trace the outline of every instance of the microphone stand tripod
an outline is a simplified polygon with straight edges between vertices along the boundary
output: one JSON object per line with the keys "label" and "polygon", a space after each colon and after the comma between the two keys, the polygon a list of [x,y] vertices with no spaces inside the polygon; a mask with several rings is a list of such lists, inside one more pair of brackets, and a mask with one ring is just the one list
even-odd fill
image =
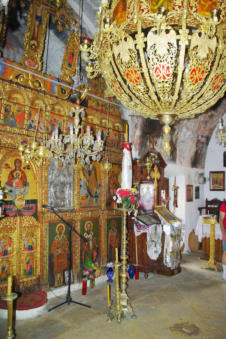
{"label": "microphone stand tripod", "polygon": [[73,300],[71,296],[71,279],[72,259],[72,229],[83,241],[87,242],[87,239],[77,232],[75,228],[72,226],[59,215],[53,207],[43,205],[43,208],[46,208],[52,211],[69,229],[69,243],[68,262],[68,288],[67,292],[66,299],[65,301],[49,309],[48,312],[49,312],[65,304],[75,303],[88,308],[91,308],[91,306]]}

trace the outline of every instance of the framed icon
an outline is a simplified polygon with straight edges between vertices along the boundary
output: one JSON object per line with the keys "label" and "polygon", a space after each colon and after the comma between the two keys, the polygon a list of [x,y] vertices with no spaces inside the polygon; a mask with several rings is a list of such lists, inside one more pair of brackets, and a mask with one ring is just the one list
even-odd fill
{"label": "framed icon", "polygon": [[199,186],[195,186],[195,199],[200,199],[200,187]]}
{"label": "framed icon", "polygon": [[189,202],[193,201],[193,185],[186,185],[186,201]]}
{"label": "framed icon", "polygon": [[210,191],[225,191],[225,172],[223,171],[211,171],[209,174]]}

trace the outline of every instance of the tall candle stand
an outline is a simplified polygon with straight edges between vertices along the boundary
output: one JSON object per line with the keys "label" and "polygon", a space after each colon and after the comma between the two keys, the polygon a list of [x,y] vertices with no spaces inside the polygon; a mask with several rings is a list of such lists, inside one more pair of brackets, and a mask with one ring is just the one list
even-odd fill
{"label": "tall candle stand", "polygon": [[201,266],[202,270],[204,268],[208,268],[213,269],[218,272],[218,267],[220,266],[216,263],[215,258],[215,226],[217,223],[215,216],[214,216],[207,218],[203,217],[202,220],[203,223],[210,224],[210,252],[209,261]]}
{"label": "tall candle stand", "polygon": [[123,208],[123,222],[122,226],[121,243],[121,256],[122,268],[120,276],[121,278],[121,285],[120,302],[122,309],[124,315],[129,314],[133,317],[135,317],[132,307],[129,301],[129,298],[127,292],[127,283],[128,279],[127,266],[127,261],[128,257],[127,252],[127,242],[128,244],[127,235],[127,210]]}
{"label": "tall candle stand", "polygon": [[12,291],[12,278],[10,275],[8,278],[8,286],[7,295],[3,296],[2,299],[6,301],[7,301],[8,311],[8,330],[7,337],[5,338],[10,339],[15,338],[15,336],[13,328],[13,301],[17,298],[17,294],[13,292]]}
{"label": "tall candle stand", "polygon": [[116,258],[114,266],[115,268],[115,305],[111,307],[110,306],[110,310],[108,313],[108,318],[110,321],[114,318],[119,322],[121,322],[121,319],[123,315],[123,312],[120,301],[120,289],[119,272],[119,268],[121,265],[118,261],[118,248],[115,249],[116,253]]}

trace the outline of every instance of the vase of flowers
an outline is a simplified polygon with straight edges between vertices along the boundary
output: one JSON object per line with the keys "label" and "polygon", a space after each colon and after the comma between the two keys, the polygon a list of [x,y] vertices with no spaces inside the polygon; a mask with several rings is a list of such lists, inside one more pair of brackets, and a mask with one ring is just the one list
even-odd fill
{"label": "vase of flowers", "polygon": [[95,278],[100,276],[100,269],[97,262],[93,263],[89,258],[87,258],[84,264],[84,267],[83,276],[86,280],[90,280],[90,286],[92,289],[95,285]]}
{"label": "vase of flowers", "polygon": [[128,210],[128,212],[132,211],[136,209],[138,200],[137,197],[137,190],[136,188],[124,189],[120,188],[116,191],[116,195],[114,198],[118,204],[122,204],[124,209]]}

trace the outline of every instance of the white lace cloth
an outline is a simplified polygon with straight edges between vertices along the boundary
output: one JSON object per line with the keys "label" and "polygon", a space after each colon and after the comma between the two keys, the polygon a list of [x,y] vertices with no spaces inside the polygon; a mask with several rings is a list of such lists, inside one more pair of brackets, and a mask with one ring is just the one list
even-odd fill
{"label": "white lace cloth", "polygon": [[[204,237],[210,237],[210,224],[206,224],[202,222],[202,218],[205,217],[210,217],[210,215],[200,215],[198,219],[197,224],[195,231],[195,233],[198,237],[199,242],[201,242]],[[219,223],[217,224],[215,224],[215,237],[216,241],[218,239],[222,240],[222,235]]]}

